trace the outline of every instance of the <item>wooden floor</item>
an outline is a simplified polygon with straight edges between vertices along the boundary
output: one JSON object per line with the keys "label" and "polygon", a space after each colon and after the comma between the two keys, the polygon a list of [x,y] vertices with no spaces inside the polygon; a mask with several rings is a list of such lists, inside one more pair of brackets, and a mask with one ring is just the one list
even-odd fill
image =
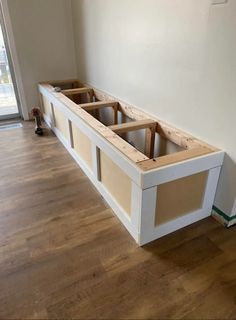
{"label": "wooden floor", "polygon": [[48,130],[43,138],[34,135],[32,123],[25,123],[24,128],[0,132],[0,319],[136,319],[221,319],[236,318],[236,228],[226,229],[210,218],[204,220],[143,247],[139,248],[93,187],[89,181],[57,139]]}

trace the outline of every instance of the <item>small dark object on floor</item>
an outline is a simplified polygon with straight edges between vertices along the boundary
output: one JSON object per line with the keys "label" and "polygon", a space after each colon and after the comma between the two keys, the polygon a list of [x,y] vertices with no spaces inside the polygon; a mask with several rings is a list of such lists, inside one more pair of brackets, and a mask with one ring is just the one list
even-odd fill
{"label": "small dark object on floor", "polygon": [[35,134],[39,135],[43,135],[43,129],[41,127],[37,127],[36,125],[35,130]]}
{"label": "small dark object on floor", "polygon": [[41,126],[42,125],[41,122],[41,112],[39,108],[33,108],[32,110],[32,114],[35,118],[36,125],[35,130],[35,134],[39,135],[43,135],[43,130]]}

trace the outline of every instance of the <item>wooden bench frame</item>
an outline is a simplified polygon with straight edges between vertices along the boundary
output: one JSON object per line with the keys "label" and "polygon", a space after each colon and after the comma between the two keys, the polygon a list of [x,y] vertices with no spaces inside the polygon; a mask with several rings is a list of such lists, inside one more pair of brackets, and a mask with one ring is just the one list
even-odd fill
{"label": "wooden bench frame", "polygon": [[[47,100],[52,108],[49,114],[44,114],[44,118],[47,123],[94,184],[136,241],[141,245],[151,241],[210,215],[213,203],[218,180],[224,156],[224,152],[182,131],[175,128],[135,107],[129,105],[97,89],[82,83],[76,79],[67,80],[51,81],[40,83],[38,87],[40,94],[42,109],[44,104],[43,99]],[[179,179],[206,171],[208,172],[203,202],[201,208],[172,220],[159,225],[155,225],[155,220],[158,186]],[[130,178],[132,185],[131,208],[130,217],[123,209],[101,182],[100,162],[100,154],[101,150]],[[80,158],[73,148],[72,123],[76,125],[90,140],[92,144],[92,169]],[[184,149],[185,150],[157,158],[153,158],[154,141],[156,133]],[[145,154],[141,153],[118,135],[127,132],[141,129],[146,129],[146,137]],[[109,106],[114,112],[114,125],[107,127],[86,111],[96,110]],[[67,118],[68,140],[64,137],[55,125],[55,107]],[[76,104],[69,97],[86,92],[89,96],[88,102],[83,104]],[[117,114],[118,110],[134,121],[124,124],[117,124]],[[54,86],[62,86],[66,84],[72,87],[55,93]]]}

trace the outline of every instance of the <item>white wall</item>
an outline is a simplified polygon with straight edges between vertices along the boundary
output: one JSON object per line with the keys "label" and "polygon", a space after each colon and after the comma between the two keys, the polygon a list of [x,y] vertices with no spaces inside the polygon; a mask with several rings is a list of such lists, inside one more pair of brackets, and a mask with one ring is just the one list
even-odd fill
{"label": "white wall", "polygon": [[81,79],[130,103],[140,107],[166,121],[228,152],[220,181],[215,202],[216,206],[229,215],[236,213],[232,211],[233,203],[236,196],[236,148],[235,144],[236,134],[235,126],[236,114],[236,67],[235,58],[236,43],[235,39],[236,21],[236,0],[230,0],[224,5],[211,5],[211,0],[72,0],[72,7],[77,57],[78,73]]}
{"label": "white wall", "polygon": [[37,84],[39,81],[72,78],[76,77],[76,68],[74,44],[73,31],[71,17],[71,0],[8,0],[7,2],[11,21],[16,50],[19,62],[19,66],[21,73],[28,111],[30,111],[33,107],[38,106],[38,101]]}

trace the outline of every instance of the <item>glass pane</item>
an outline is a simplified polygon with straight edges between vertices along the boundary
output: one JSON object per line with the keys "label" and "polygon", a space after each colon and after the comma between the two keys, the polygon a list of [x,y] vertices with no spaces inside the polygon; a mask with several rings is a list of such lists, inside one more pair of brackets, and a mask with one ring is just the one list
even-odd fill
{"label": "glass pane", "polygon": [[9,115],[18,113],[18,108],[13,85],[7,56],[7,51],[6,51],[1,25],[0,27],[0,116]]}

